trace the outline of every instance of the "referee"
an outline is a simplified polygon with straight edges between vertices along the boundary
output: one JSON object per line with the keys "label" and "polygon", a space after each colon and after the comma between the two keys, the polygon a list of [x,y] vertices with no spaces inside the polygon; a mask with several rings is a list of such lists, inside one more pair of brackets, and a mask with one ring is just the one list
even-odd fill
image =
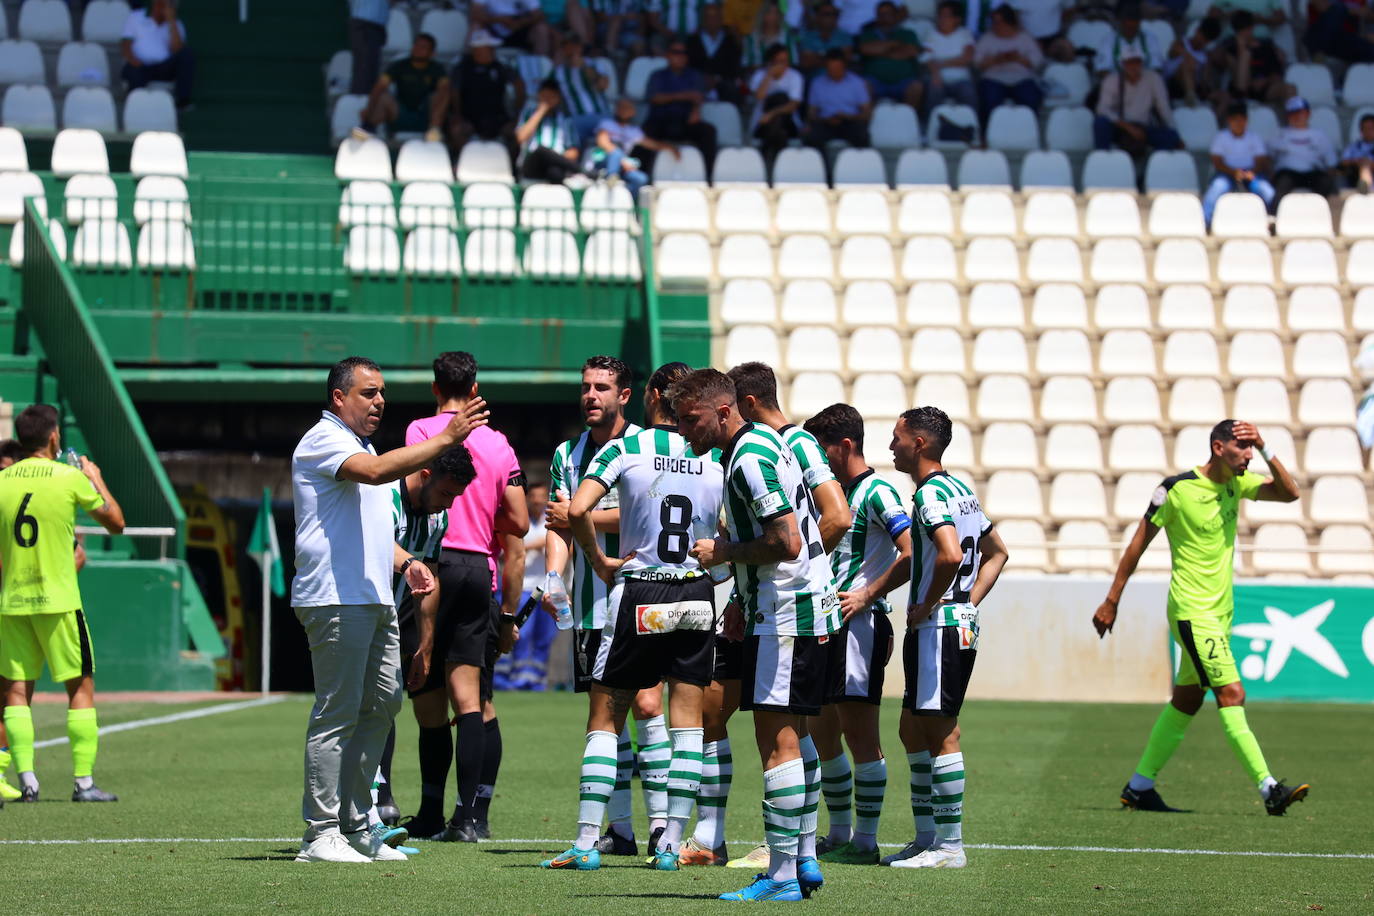
{"label": "referee", "polygon": [[385,407],[385,385],[379,365],[364,357],[348,357],[335,365],[328,376],[326,410],[300,441],[291,460],[296,526],[296,574],[292,587],[292,607],[305,630],[311,651],[316,697],[306,733],[303,814],[307,827],[297,861],[364,862],[379,858],[380,838],[367,831],[372,781],[401,698],[398,626],[393,594],[392,574],[402,574],[417,597],[434,589],[434,578],[427,568],[397,546],[393,538],[391,482],[426,466],[488,421],[484,401],[478,397],[453,416],[446,427],[424,442],[378,455],[368,439],[379,426]]}
{"label": "referee", "polygon": [[75,513],[83,508],[113,535],[124,531],[124,514],[103,481],[99,468],[87,459],[81,459],[79,470],[56,460],[61,448],[57,409],[50,405],[37,403],[25,409],[15,421],[16,436],[27,457],[0,471],[0,561],[4,572],[0,595],[0,677],[8,682],[4,719],[21,785],[21,802],[38,802],[39,785],[34,772],[34,727],[30,705],[36,680],[46,660],[53,679],[64,683],[69,697],[67,731],[72,753],[75,782],[73,802],[113,802],[117,798],[93,785],[92,772],[99,743],[93,681],[94,661],[77,581],[77,565],[73,558]]}

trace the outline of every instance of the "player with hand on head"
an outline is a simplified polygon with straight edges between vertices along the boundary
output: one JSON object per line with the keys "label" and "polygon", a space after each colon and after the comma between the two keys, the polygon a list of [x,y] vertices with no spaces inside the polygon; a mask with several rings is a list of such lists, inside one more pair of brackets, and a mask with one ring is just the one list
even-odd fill
{"label": "player with hand on head", "polygon": [[[1171,634],[1182,651],[1171,700],[1158,716],[1136,770],[1121,793],[1121,805],[1138,810],[1172,811],[1154,787],[1156,777],[1178,747],[1210,688],[1215,697],[1228,743],[1256,785],[1269,815],[1282,815],[1292,803],[1305,799],[1310,787],[1304,783],[1290,787],[1272,777],[1258,743],[1249,728],[1244,707],[1245,693],[1230,647],[1233,610],[1232,576],[1239,505],[1243,499],[1289,503],[1299,499],[1298,486],[1282,462],[1268,448],[1253,423],[1226,419],[1211,429],[1208,461],[1200,466],[1165,479],[1155,492],[1122,557],[1108,594],[1092,618],[1100,638],[1114,629],[1121,596],[1143,553],[1161,529],[1167,532],[1172,564],[1167,610]],[[1263,456],[1273,477],[1266,477],[1248,469],[1255,449]]]}
{"label": "player with hand on head", "polygon": [[821,886],[823,879],[814,858],[803,861],[798,841],[809,830],[814,835],[817,804],[810,803],[801,745],[806,716],[818,714],[825,697],[826,640],[840,628],[839,602],[819,534],[794,501],[808,494],[801,467],[781,437],[766,426],[745,421],[737,406],[734,382],[714,369],[698,370],[673,386],[668,395],[679,420],[679,430],[698,455],[719,447],[723,453],[727,536],[699,538],[690,553],[706,568],[730,563],[739,597],[726,608],[725,636],[744,641],[740,708],[754,713],[755,734],[764,771],[763,822],[771,861],[749,886],[721,897],[727,900],[799,900]]}
{"label": "player with hand on head", "polygon": [[94,785],[92,774],[99,743],[93,681],[94,663],[73,557],[75,514],[83,509],[113,535],[124,531],[124,513],[105,484],[99,468],[84,456],[77,469],[59,461],[61,438],[57,408],[37,403],[22,411],[14,422],[16,436],[27,457],[0,471],[0,563],[0,676],[6,683],[4,721],[20,782],[20,802],[38,802],[40,787],[34,771],[34,727],[31,706],[34,687],[46,661],[53,680],[63,683],[68,693],[67,733],[71,748],[75,783],[73,802],[114,802],[118,798]]}
{"label": "player with hand on head", "polygon": [[[571,848],[542,864],[548,869],[593,870],[601,866],[596,844],[615,780],[617,738],[636,693],[669,682],[672,753],[667,782],[667,823],[649,860],[655,870],[678,870],[682,836],[696,799],[702,768],[702,698],[714,666],[715,615],[713,579],[689,553],[698,533],[715,533],[720,519],[723,476],[718,449],[695,452],[677,431],[677,419],[664,393],[692,369],[679,361],[659,368],[645,385],[644,406],[648,428],[610,442],[597,453],[574,495],[569,509],[572,534],[598,576],[612,585],[607,618],[592,673],[591,704],[581,778],[578,837]],[[590,513],[611,488],[618,492],[621,557],[607,557],[598,541]]]}
{"label": "player with hand on head", "polygon": [[[803,427],[823,447],[831,469],[845,492],[853,523],[829,556],[841,604],[843,626],[829,643],[829,689],[822,721],[832,716],[837,727],[811,729],[820,754],[823,792],[830,817],[829,849],[821,853],[820,860],[845,864],[878,864],[879,856],[876,838],[887,782],[887,767],[879,739],[879,715],[886,666],[894,644],[887,594],[909,581],[912,550],[911,521],[895,488],[868,466],[863,455],[864,428],[862,415],[849,404],[834,404],[809,419]],[[852,771],[840,740],[841,733],[855,761]],[[851,829],[851,794],[858,821]]]}
{"label": "player with hand on head", "polygon": [[911,583],[902,659],[906,681],[899,735],[906,750],[911,776],[911,799],[916,836],[905,848],[883,859],[883,864],[904,868],[962,868],[967,864],[962,842],[962,820],[965,774],[958,718],[975,661],[979,635],[978,606],[994,586],[1009,555],[971,488],[944,470],[941,459],[952,438],[952,422],[939,408],[925,406],[906,411],[896,423],[891,447],[895,468],[915,479]]}
{"label": "player with hand on head", "polygon": [[[596,355],[584,361],[580,401],[587,430],[557,447],[550,470],[551,491],[546,513],[546,569],[563,574],[572,552],[573,579],[569,591],[574,619],[574,691],[588,693],[607,615],[610,586],[596,574],[583,550],[573,549],[569,518],[570,501],[597,452],[610,441],[643,431],[623,414],[631,396],[633,373],[627,364],[614,356]],[[632,710],[637,729],[639,768],[651,828],[650,847],[656,844],[655,834],[667,826],[667,781],[671,744],[663,714],[661,685],[638,692]],[[631,778],[636,764],[627,724],[618,739],[616,784],[608,807],[609,829],[597,842],[597,851],[604,855],[638,855],[632,823]],[[609,557],[620,557],[618,492],[608,489],[591,514],[601,551]],[[548,594],[543,605],[550,614],[556,613]]]}
{"label": "player with hand on head", "polygon": [[[804,484],[788,495],[799,512],[798,521],[804,540],[808,540],[808,527],[815,527],[824,553],[832,551],[849,529],[852,519],[844,493],[830,469],[824,451],[812,435],[790,422],[779,407],[776,378],[772,368],[761,362],[747,362],[731,369],[728,375],[735,387],[738,411],[744,420],[771,428],[786,444],[800,467]],[[832,715],[806,721],[800,740],[807,785],[805,806],[809,813],[819,808],[822,780],[821,761],[811,732],[820,732],[828,745],[839,741],[839,721]],[[813,868],[818,847],[815,831],[816,819],[808,815],[799,844],[799,860],[804,871]],[[714,703],[708,701],[707,739],[719,741],[716,736],[724,737],[726,723],[734,705],[724,705],[717,716]],[[761,868],[768,863],[767,844],[758,846],[747,855],[727,863],[731,867]],[[720,844],[723,848],[724,797],[717,814]],[[694,848],[687,853],[694,865],[700,853]],[[739,668],[728,661],[724,667],[727,673]],[[731,691],[722,691],[727,700],[739,695]]]}

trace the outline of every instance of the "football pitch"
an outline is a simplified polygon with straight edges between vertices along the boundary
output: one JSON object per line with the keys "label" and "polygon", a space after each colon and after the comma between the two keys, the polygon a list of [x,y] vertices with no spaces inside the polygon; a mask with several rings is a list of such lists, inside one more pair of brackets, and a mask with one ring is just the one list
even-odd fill
{"label": "football pitch", "polygon": [[[631,914],[721,911],[730,906],[713,898],[748,882],[748,871],[704,867],[657,874],[637,859],[608,857],[599,873],[546,872],[538,861],[566,847],[573,831],[585,709],[582,697],[552,693],[497,696],[506,752],[491,815],[493,840],[477,845],[429,843],[409,862],[353,866],[292,863],[299,841],[303,733],[311,699],[294,695],[203,717],[140,725],[140,721],[224,704],[103,704],[101,726],[135,725],[102,737],[96,780],[122,798],[114,805],[72,805],[68,750],[62,744],[39,749],[40,804],[7,806],[0,813],[0,861],[8,910],[21,913],[134,912],[570,913]],[[1249,717],[1276,776],[1311,782],[1313,795],[1282,818],[1268,817],[1225,742],[1214,708],[1206,706],[1159,785],[1166,800],[1191,812],[1165,815],[1121,811],[1117,798],[1158,710],[1154,706],[970,702],[962,718],[968,778],[964,836],[970,846],[968,869],[930,872],[826,864],[826,886],[800,908],[827,913],[1297,913],[1367,913],[1374,909],[1374,799],[1369,784],[1374,738],[1367,706],[1256,704]],[[748,716],[732,721],[735,773],[727,830],[732,853],[743,854],[761,835],[761,779]],[[905,759],[896,738],[896,702],[882,713],[890,777],[879,842],[898,846],[912,837]],[[418,800],[415,728],[408,706],[400,717],[395,792],[407,814]],[[63,737],[64,708],[56,703],[34,707],[39,740]],[[647,832],[636,780],[636,819],[641,845]]]}

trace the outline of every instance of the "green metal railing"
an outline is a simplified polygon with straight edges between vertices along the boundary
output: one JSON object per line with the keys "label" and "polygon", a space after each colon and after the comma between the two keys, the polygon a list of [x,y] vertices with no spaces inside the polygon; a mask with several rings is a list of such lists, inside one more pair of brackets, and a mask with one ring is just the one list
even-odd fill
{"label": "green metal railing", "polygon": [[[147,436],[140,419],[109,356],[69,268],[61,261],[48,232],[47,222],[30,201],[26,201],[22,312],[41,342],[48,370],[57,378],[63,396],[75,416],[86,441],[132,526],[176,528],[170,552],[175,558],[184,556],[185,514]],[[158,555],[158,544],[139,540],[135,549],[153,559]]]}

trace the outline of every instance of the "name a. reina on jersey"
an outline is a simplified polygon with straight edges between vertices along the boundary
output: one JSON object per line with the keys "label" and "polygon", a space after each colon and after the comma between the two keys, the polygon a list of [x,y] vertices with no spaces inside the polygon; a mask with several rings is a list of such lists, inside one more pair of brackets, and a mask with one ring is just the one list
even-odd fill
{"label": "name a. reina on jersey", "polygon": [[693,475],[699,476],[704,474],[703,460],[680,457],[654,456],[653,469],[659,472]]}

